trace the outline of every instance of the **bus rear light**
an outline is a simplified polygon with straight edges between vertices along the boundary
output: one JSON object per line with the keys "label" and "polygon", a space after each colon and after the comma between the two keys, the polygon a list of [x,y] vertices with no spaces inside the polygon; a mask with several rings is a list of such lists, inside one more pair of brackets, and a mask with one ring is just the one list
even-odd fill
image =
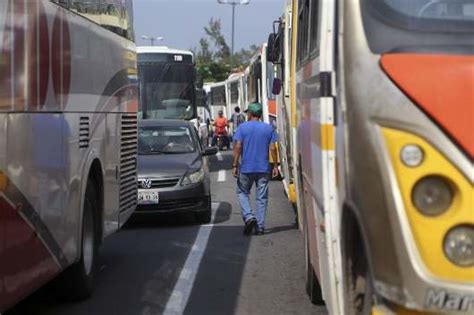
{"label": "bus rear light", "polygon": [[424,157],[424,153],[421,147],[415,144],[409,144],[404,146],[401,150],[400,155],[401,160],[406,166],[411,167],[416,167],[420,165],[423,161]]}
{"label": "bus rear light", "polygon": [[453,202],[454,194],[450,184],[447,180],[439,176],[427,176],[417,182],[413,189],[412,196],[412,200],[418,211],[427,216],[437,216],[442,214],[447,211]]}
{"label": "bus rear light", "polygon": [[461,225],[451,230],[446,236],[444,242],[444,250],[446,255],[450,261],[459,266],[464,267],[469,267],[474,266],[474,227],[467,225]]}

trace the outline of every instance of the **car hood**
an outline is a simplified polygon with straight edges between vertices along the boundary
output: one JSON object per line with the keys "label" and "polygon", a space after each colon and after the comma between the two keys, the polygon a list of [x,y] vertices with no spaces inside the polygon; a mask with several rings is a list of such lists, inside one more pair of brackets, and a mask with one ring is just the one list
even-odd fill
{"label": "car hood", "polygon": [[181,177],[190,169],[199,169],[202,165],[202,161],[200,155],[197,153],[191,153],[187,154],[169,154],[147,155],[138,155],[138,177],[147,176],[153,177],[172,176]]}

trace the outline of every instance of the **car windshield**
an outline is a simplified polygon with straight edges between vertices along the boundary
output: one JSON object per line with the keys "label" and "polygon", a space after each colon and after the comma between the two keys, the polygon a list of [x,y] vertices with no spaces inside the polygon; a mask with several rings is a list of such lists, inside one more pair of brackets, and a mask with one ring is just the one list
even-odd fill
{"label": "car windshield", "polygon": [[182,154],[195,152],[195,145],[189,127],[159,126],[154,126],[152,127],[143,127],[139,128],[138,137],[138,151],[139,155],[162,154]]}
{"label": "car windshield", "polygon": [[157,63],[148,63],[139,64],[140,92],[141,110],[146,112],[147,118],[154,119],[191,119],[193,116],[194,71],[193,64]]}
{"label": "car windshield", "polygon": [[373,3],[385,17],[395,20],[398,24],[402,23],[407,27],[411,28],[426,29],[442,31],[474,31],[474,0],[372,0]]}

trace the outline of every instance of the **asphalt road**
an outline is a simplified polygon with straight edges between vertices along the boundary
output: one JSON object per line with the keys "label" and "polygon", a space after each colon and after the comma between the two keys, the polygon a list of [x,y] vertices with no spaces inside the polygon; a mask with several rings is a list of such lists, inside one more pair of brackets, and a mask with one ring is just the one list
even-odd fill
{"label": "asphalt road", "polygon": [[101,314],[122,315],[182,314],[327,314],[325,308],[313,306],[306,297],[304,278],[304,256],[302,236],[295,226],[294,212],[287,200],[280,182],[271,182],[266,235],[246,237],[242,233],[243,227],[235,191],[235,180],[230,173],[230,151],[211,159],[214,220],[210,225],[200,226],[194,223],[194,217],[189,215],[161,215],[152,220],[129,222],[124,229],[107,239],[102,248],[100,270],[97,281],[97,287],[91,299],[78,303],[64,303],[55,298],[52,288],[44,288],[10,311],[8,315],[39,314],[85,314],[90,315]]}

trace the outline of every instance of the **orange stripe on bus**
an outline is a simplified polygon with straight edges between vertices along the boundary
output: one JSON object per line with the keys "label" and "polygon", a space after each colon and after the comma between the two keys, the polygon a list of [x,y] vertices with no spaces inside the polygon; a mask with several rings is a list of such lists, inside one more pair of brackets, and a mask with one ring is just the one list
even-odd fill
{"label": "orange stripe on bus", "polygon": [[474,56],[438,55],[394,53],[384,55],[381,60],[382,67],[396,84],[429,116],[441,126],[467,153],[470,157],[474,159],[474,134],[473,130],[474,116]]}
{"label": "orange stripe on bus", "polygon": [[322,150],[327,150],[325,151],[333,150],[335,149],[334,132],[334,125],[330,124],[322,124],[321,127],[321,146]]}

